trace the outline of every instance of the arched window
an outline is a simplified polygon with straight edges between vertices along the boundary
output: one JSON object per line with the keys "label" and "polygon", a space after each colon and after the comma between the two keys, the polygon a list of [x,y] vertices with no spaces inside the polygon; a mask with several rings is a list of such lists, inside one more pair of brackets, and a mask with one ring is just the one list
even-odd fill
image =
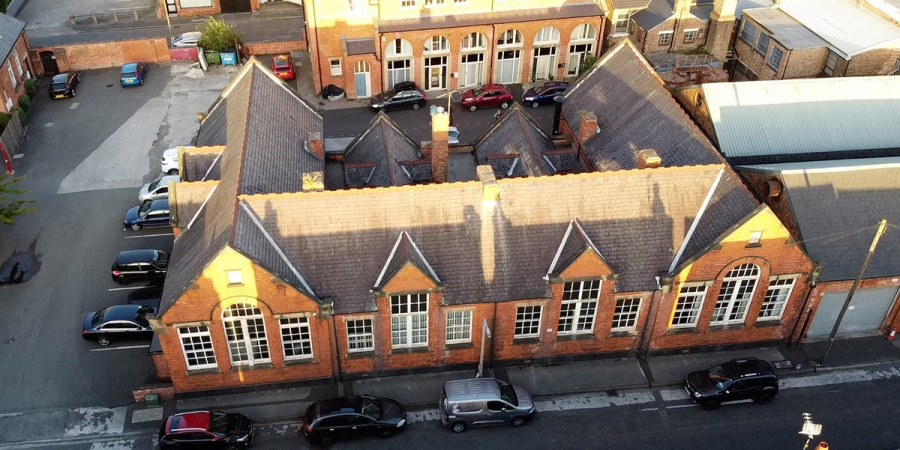
{"label": "arched window", "polygon": [[560,40],[560,35],[559,30],[552,26],[549,25],[542,28],[536,35],[534,39],[534,45],[543,44],[558,44]]}
{"label": "arched window", "polygon": [[424,44],[424,48],[423,52],[427,54],[430,53],[444,53],[449,52],[449,41],[445,37],[441,36],[433,36],[426,40]]}
{"label": "arched window", "polygon": [[596,29],[592,25],[588,24],[581,24],[576,27],[573,31],[570,38],[571,41],[584,40],[594,40],[596,37]]}
{"label": "arched window", "polygon": [[478,50],[482,50],[487,48],[487,41],[486,37],[482,33],[474,32],[469,34],[464,37],[461,43],[461,51]]}
{"label": "arched window", "polygon": [[398,38],[388,44],[386,51],[386,56],[390,57],[401,56],[411,56],[413,52],[412,49],[412,45],[407,41],[403,39]]}
{"label": "arched window", "polygon": [[523,43],[523,37],[521,33],[517,30],[513,29],[509,29],[504,32],[498,36],[497,42],[497,46],[500,47],[521,46]]}
{"label": "arched window", "polygon": [[251,365],[270,361],[270,357],[266,335],[263,315],[260,309],[250,304],[244,303],[239,303],[230,306],[222,312],[222,316],[232,364],[237,365]]}
{"label": "arched window", "polygon": [[716,302],[711,325],[717,325],[733,323],[743,323],[758,282],[760,271],[758,266],[748,263],[736,267],[729,271],[724,279]]}

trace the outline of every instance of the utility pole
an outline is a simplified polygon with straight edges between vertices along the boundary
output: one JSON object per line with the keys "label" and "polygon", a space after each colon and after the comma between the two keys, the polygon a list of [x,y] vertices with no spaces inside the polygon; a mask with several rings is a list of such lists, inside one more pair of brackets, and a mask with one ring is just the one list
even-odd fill
{"label": "utility pole", "polygon": [[867,255],[840,311],[829,337],[829,341],[824,354],[818,364],[822,366],[832,346],[842,320],[848,308],[853,296],[857,290],[880,238],[885,231],[887,223],[887,219],[882,219],[879,225],[878,229],[869,249]]}

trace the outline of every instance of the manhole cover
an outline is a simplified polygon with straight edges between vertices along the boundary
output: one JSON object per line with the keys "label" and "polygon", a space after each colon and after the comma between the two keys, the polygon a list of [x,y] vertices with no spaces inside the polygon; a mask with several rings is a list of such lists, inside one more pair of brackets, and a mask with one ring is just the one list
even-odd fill
{"label": "manhole cover", "polygon": [[776,369],[782,370],[787,369],[791,369],[795,368],[791,360],[783,360],[781,361],[773,361],[773,365],[774,365]]}

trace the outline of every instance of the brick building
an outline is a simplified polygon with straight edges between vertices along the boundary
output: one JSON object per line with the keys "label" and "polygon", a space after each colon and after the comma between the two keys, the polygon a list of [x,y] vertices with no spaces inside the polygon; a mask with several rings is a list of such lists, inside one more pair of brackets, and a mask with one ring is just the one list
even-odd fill
{"label": "brick building", "polygon": [[[259,11],[260,5],[272,0],[161,0],[155,3],[159,17],[198,16],[210,16],[220,14]],[[283,0],[291,3],[302,4],[301,0]]]}
{"label": "brick building", "polygon": [[25,94],[24,81],[32,77],[33,71],[28,56],[28,41],[25,32],[25,23],[17,19],[4,14],[0,14],[0,56],[2,63],[0,67],[0,90],[3,94],[0,104],[0,112],[7,113],[13,108],[18,106],[18,97]]}
{"label": "brick building", "polygon": [[308,39],[316,88],[331,84],[344,88],[349,98],[366,98],[381,92],[402,81],[415,81],[424,91],[445,91],[472,87],[493,82],[511,84],[578,76],[581,63],[587,55],[597,55],[603,34],[601,7],[591,2],[574,3],[558,0],[534,0],[529,2],[480,0],[392,0],[376,2],[311,0],[304,3]]}

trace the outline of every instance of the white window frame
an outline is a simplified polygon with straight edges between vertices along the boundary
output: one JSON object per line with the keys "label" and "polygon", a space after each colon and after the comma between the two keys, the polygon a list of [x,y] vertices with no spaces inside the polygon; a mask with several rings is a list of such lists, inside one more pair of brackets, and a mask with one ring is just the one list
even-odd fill
{"label": "white window frame", "polygon": [[752,47],[755,45],[756,40],[756,36],[758,33],[758,28],[754,24],[744,20],[743,21],[739,35],[739,38]]}
{"label": "white window frame", "polygon": [[440,7],[445,5],[445,0],[424,0],[424,6],[427,7]]}
{"label": "white window frame", "polygon": [[14,88],[18,88],[19,84],[19,80],[15,77],[13,69],[11,64],[7,63],[8,72],[11,80],[14,84]]}
{"label": "white window frame", "polygon": [[[764,57],[768,54],[768,48],[771,43],[771,37],[763,32],[759,32],[757,36],[756,43],[755,41],[754,49],[756,52]],[[762,42],[765,42],[765,46],[761,47]]]}
{"label": "white window frame", "polygon": [[468,0],[453,0],[453,4],[467,4],[468,2]]}
{"label": "white window frame", "polygon": [[[264,316],[259,308],[249,303],[235,303],[222,310],[222,321],[231,362],[232,366],[252,365],[271,362],[271,354],[269,350]],[[258,327],[255,338],[250,337],[253,327]],[[230,329],[229,325],[234,323],[235,327]],[[257,357],[254,352],[259,352],[261,356]],[[232,312],[238,313],[237,315],[229,316]],[[235,352],[242,349],[245,353]],[[239,331],[240,335],[234,332]]]}
{"label": "white window frame", "polygon": [[360,1],[358,0],[347,0],[348,11],[350,12],[354,12],[358,10],[357,6],[355,3],[356,1]]}
{"label": "white window frame", "polygon": [[699,29],[695,28],[691,29],[685,29],[684,32],[684,42],[682,43],[692,43],[696,41],[696,40],[699,36]]}
{"label": "white window frame", "polygon": [[585,23],[577,26],[572,32],[570,38],[570,43],[573,41],[594,41],[596,38],[596,28],[589,24]]}
{"label": "white window frame", "polygon": [[361,318],[349,318],[344,320],[347,338],[347,343],[348,353],[357,353],[374,351],[375,347],[374,336],[374,322],[372,317],[363,317]]}
{"label": "white window frame", "polygon": [[226,274],[228,282],[228,285],[232,286],[235,285],[239,285],[243,284],[242,275],[241,270],[226,270]]}
{"label": "white window frame", "polygon": [[547,25],[540,29],[535,36],[534,41],[533,40],[534,45],[538,45],[559,44],[560,40],[560,34],[559,30],[555,27],[551,25]]}
{"label": "white window frame", "polygon": [[412,8],[416,7],[416,0],[401,0],[401,8]]}
{"label": "white window frame", "polygon": [[[767,59],[767,66],[776,71],[776,74],[780,69],[780,67],[783,60],[784,55],[784,51],[776,45],[772,47],[772,51]],[[778,65],[774,64],[776,52],[779,55],[777,59],[778,60],[777,64]]]}
{"label": "white window frame", "polygon": [[329,58],[330,74],[333,77],[338,76],[342,76],[342,62],[341,58]]}
{"label": "white window frame", "polygon": [[[659,41],[658,45],[668,45],[671,43],[674,32],[672,31],[665,31],[659,33]],[[665,37],[665,43],[663,38],[663,37]]]}
{"label": "white window frame", "polygon": [[471,343],[473,310],[469,309],[456,310],[448,310],[446,313],[446,344]]}
{"label": "white window frame", "polygon": [[[285,360],[300,360],[313,358],[313,352],[310,321],[308,315],[295,315],[291,316],[283,316],[279,318],[279,326],[282,343],[283,355]],[[300,353],[295,352],[291,355],[288,354],[288,348],[295,350],[298,343],[300,348]]]}
{"label": "white window frame", "polygon": [[389,43],[386,47],[385,52],[385,57],[407,57],[412,56],[413,52],[412,46],[410,42],[406,40],[401,38],[397,38]]}
{"label": "white window frame", "polygon": [[[506,30],[500,34],[497,40],[497,48],[507,48],[522,47],[524,42],[524,38],[522,33],[518,30],[514,28]],[[510,40],[510,32],[512,34]]]}
{"label": "white window frame", "polygon": [[748,245],[759,245],[761,241],[761,239],[763,232],[761,231],[752,231],[749,238]]}
{"label": "white window frame", "polygon": [[[543,309],[541,304],[529,304],[527,305],[518,305],[516,308],[516,313],[514,331],[514,339],[540,337],[541,322]],[[528,329],[534,328],[534,332],[520,332],[520,330],[525,331],[526,326]],[[534,316],[535,312],[537,315],[536,319]]]}
{"label": "white window frame", "polygon": [[[423,50],[423,54],[440,54],[449,53],[450,49],[449,40],[443,36],[439,35],[434,35],[425,41]],[[435,49],[435,45],[437,45],[437,49]]]}
{"label": "white window frame", "polygon": [[[613,36],[620,36],[627,35],[630,21],[632,14],[631,9],[626,11],[616,11],[616,19],[613,23]],[[623,31],[620,31],[620,22],[624,21],[624,26],[621,27]]]}
{"label": "white window frame", "polygon": [[640,315],[643,297],[622,297],[616,299],[614,312],[611,329],[612,332],[635,331]]}
{"label": "white window frame", "polygon": [[[776,321],[781,320],[788,301],[796,284],[797,278],[782,278],[770,281],[769,285],[758,316],[758,321]],[[777,311],[777,314],[770,314],[769,311]]]}
{"label": "white window frame", "polygon": [[391,319],[391,348],[399,348],[428,347],[428,325],[429,293],[415,293],[411,294],[390,295]]}
{"label": "white window frame", "polygon": [[[218,368],[215,350],[211,337],[210,329],[208,325],[176,325],[180,344],[188,371],[194,370],[213,369]],[[192,365],[190,361],[193,359],[206,361],[205,363]],[[186,346],[186,339],[189,341]]]}
{"label": "white window frame", "polygon": [[674,308],[670,326],[670,328],[692,328],[697,326],[699,318],[708,288],[706,284],[687,283],[681,286]]}
{"label": "white window frame", "polygon": [[22,67],[20,58],[17,50],[13,49],[15,61],[16,61],[17,70],[20,78],[23,77],[24,73]]}
{"label": "white window frame", "polygon": [[460,45],[460,49],[462,52],[483,50],[487,50],[487,40],[486,36],[481,33],[477,32],[472,32],[463,37]]}
{"label": "white window frame", "polygon": [[565,282],[560,309],[560,314],[557,327],[557,335],[592,334],[594,329],[602,284],[602,280],[583,280],[585,281]]}
{"label": "white window frame", "polygon": [[731,269],[723,279],[715,306],[710,325],[722,325],[740,323],[744,322],[757,287],[759,283],[760,270],[757,265],[750,263],[745,263]]}

